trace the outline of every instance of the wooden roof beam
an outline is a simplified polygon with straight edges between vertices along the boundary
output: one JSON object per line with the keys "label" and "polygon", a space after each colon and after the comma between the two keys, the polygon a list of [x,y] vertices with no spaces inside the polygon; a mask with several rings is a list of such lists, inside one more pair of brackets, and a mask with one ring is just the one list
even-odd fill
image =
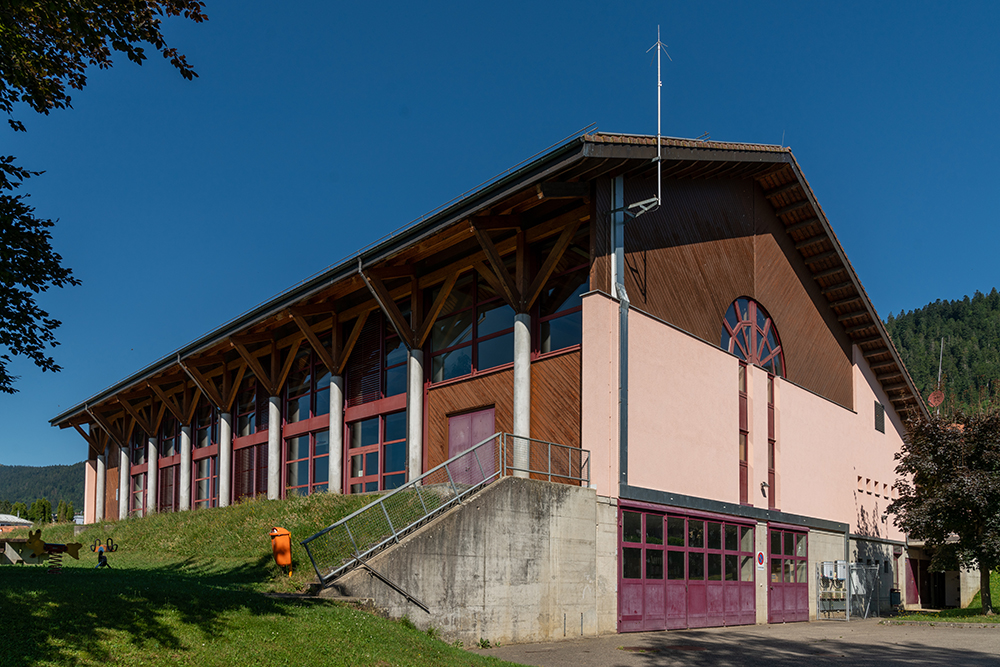
{"label": "wooden roof beam", "polygon": [[[821,292],[823,295],[827,295],[833,292],[848,288],[854,286],[852,282],[848,281],[839,283],[823,288],[822,288]],[[859,299],[861,298],[860,293],[852,298]]]}
{"label": "wooden roof beam", "polygon": [[838,316],[838,321],[844,322],[845,321],[859,317],[870,315],[866,309],[861,311],[857,311],[851,312],[844,314]]}
{"label": "wooden roof beam", "polygon": [[589,196],[589,184],[585,182],[548,182],[536,184],[537,199],[572,199],[585,198]]}
{"label": "wooden roof beam", "polygon": [[773,198],[792,191],[801,189],[801,184],[796,180],[792,181],[764,192],[764,196],[769,199]]}
{"label": "wooden roof beam", "polygon": [[822,252],[812,256],[804,258],[807,265],[812,265],[831,258],[837,257],[838,254],[836,250],[829,250],[831,251]]}
{"label": "wooden roof beam", "polygon": [[790,234],[807,228],[814,224],[816,224],[820,222],[818,217],[813,216],[785,227],[785,231]]}
{"label": "wooden roof beam", "polygon": [[794,202],[781,208],[776,210],[775,213],[776,217],[780,217],[800,210],[810,206],[810,202],[807,200],[801,200],[803,201]]}

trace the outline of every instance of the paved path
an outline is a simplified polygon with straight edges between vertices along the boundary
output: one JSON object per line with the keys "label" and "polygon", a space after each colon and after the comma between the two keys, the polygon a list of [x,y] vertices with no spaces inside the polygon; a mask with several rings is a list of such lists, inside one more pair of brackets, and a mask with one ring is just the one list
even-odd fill
{"label": "paved path", "polygon": [[664,632],[632,633],[546,643],[512,645],[474,652],[528,665],[543,667],[583,667],[724,666],[777,667],[839,665],[866,667],[900,666],[913,667],[957,667],[1000,666],[1000,627],[948,627],[941,625],[883,625],[876,620],[846,622],[835,621]]}

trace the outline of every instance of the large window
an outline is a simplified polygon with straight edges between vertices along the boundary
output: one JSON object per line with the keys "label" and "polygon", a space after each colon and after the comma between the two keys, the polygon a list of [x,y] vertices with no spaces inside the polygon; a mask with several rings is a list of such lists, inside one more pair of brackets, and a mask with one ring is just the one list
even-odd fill
{"label": "large window", "polygon": [[397,412],[391,414],[373,417],[348,424],[348,448],[347,452],[348,488],[351,493],[369,492],[397,488],[406,482],[406,412]]}
{"label": "large window", "polygon": [[749,435],[748,411],[747,374],[747,364],[740,361],[738,368],[739,417],[739,499],[741,504],[749,504],[748,485],[748,457]]}
{"label": "large window", "polygon": [[267,494],[267,471],[268,443],[264,442],[234,450],[234,462],[233,495],[234,499]]}
{"label": "large window", "polygon": [[589,266],[587,262],[582,263],[577,246],[571,246],[564,257],[562,264],[577,263],[550,278],[538,301],[538,351],[542,354],[578,345],[582,342],[582,295],[589,287]]}
{"label": "large window", "polygon": [[[513,334],[514,312],[485,280],[473,273],[468,273],[459,278],[434,324],[430,339],[431,365],[431,380],[436,382],[453,379],[513,362]],[[433,303],[441,287],[431,289],[427,303]]]}
{"label": "large window", "polygon": [[314,417],[328,414],[330,405],[330,388],[331,374],[309,348],[299,350],[294,361],[285,386],[285,419],[287,423],[299,422]]}
{"label": "large window", "polygon": [[144,515],[146,495],[146,451],[148,438],[146,434],[137,428],[132,434],[129,441],[130,463],[129,515]]}
{"label": "large window", "polygon": [[236,420],[234,437],[246,437],[268,429],[268,397],[252,375],[244,378],[237,396],[236,407]]}
{"label": "large window", "polygon": [[[352,407],[399,395],[405,394],[407,373],[407,350],[387,318],[380,313],[373,313],[367,318],[352,352],[346,373],[346,406]],[[408,301],[396,303],[405,319],[409,319]],[[354,325],[353,321],[344,325],[344,336],[348,335]]]}
{"label": "large window", "polygon": [[215,410],[206,400],[202,399],[195,413],[194,426],[193,448],[196,450],[208,447],[218,443],[218,425],[217,414]]}
{"label": "large window", "polygon": [[159,439],[158,457],[162,459],[173,456],[179,453],[179,431],[177,419],[168,415],[162,419],[160,430]]}
{"label": "large window", "polygon": [[192,480],[192,491],[193,505],[196,509],[218,506],[218,444],[219,440],[218,411],[203,397],[196,409],[193,425]]}
{"label": "large window", "polygon": [[218,481],[217,456],[209,456],[198,460],[193,463],[194,469],[193,481],[194,495],[194,507],[198,509],[218,506]]}
{"label": "large window", "polygon": [[720,346],[743,360],[764,368],[774,375],[783,377],[785,368],[782,349],[777,330],[769,315],[758,303],[745,297],[735,300],[726,313],[721,331]]}
{"label": "large window", "polygon": [[325,430],[285,439],[285,496],[304,495],[328,489],[329,458],[329,432]]}

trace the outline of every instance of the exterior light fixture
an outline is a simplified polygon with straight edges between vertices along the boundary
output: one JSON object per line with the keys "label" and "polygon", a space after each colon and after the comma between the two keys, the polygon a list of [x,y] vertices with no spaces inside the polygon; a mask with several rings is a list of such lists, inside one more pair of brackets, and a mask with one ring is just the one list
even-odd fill
{"label": "exterior light fixture", "polygon": [[762,496],[766,498],[767,494],[766,489],[769,488],[769,484],[766,482],[761,482],[760,486],[761,490]]}

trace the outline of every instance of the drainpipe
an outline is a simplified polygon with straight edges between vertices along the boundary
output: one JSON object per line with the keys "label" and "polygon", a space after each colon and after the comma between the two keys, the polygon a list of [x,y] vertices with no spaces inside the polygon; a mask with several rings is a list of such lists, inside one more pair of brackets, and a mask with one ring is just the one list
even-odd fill
{"label": "drainpipe", "polygon": [[612,296],[618,299],[619,303],[619,481],[620,489],[628,484],[628,319],[629,303],[624,284],[624,227],[625,223],[624,182],[623,176],[619,176],[614,179],[612,193],[612,251],[611,262]]}

